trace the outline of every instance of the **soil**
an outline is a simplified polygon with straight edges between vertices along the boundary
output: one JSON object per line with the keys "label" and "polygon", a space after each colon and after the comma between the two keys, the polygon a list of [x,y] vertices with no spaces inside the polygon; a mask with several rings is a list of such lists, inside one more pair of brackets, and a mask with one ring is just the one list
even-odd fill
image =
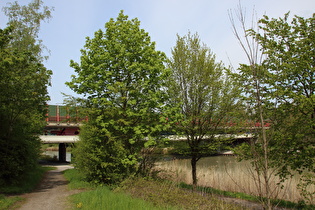
{"label": "soil", "polygon": [[72,166],[68,164],[56,164],[52,165],[58,169],[47,171],[42,181],[36,189],[31,193],[21,195],[21,197],[25,198],[25,202],[22,203],[18,209],[23,210],[62,210],[71,208],[70,204],[67,199],[67,197],[73,194],[79,193],[81,190],[69,190],[67,186],[68,182],[61,172],[67,169],[72,168]]}

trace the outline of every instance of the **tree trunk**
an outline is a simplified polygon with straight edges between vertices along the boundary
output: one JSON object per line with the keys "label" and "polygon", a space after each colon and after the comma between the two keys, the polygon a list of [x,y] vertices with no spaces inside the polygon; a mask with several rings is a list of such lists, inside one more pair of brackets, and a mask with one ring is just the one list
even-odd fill
{"label": "tree trunk", "polygon": [[192,155],[191,161],[192,173],[193,186],[193,190],[195,191],[197,187],[197,173],[196,175],[197,168],[196,170],[197,163],[197,159],[196,155]]}

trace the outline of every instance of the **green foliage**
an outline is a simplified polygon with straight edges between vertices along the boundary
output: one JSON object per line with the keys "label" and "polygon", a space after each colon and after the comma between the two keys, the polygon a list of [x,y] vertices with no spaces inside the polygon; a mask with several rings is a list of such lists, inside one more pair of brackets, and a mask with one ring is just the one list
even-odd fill
{"label": "green foliage", "polygon": [[75,165],[85,176],[88,181],[96,183],[100,183],[111,184],[122,181],[125,177],[129,176],[132,171],[135,171],[135,164],[133,159],[129,157],[127,152],[122,143],[122,141],[117,140],[113,137],[110,136],[102,130],[102,127],[100,127],[90,119],[88,123],[81,127],[80,134],[80,141],[76,145],[73,150],[74,159],[73,161]]}
{"label": "green foliage", "polygon": [[237,108],[237,100],[239,96],[239,91],[237,87],[230,76],[228,69],[224,69],[222,63],[215,61],[215,55],[205,46],[201,44],[198,35],[193,35],[187,34],[189,36],[179,37],[176,45],[172,52],[173,56],[169,62],[169,66],[172,70],[172,74],[169,83],[169,93],[171,97],[170,103],[179,109],[179,114],[172,119],[173,126],[176,126],[176,134],[189,136],[188,141],[190,147],[194,146],[194,142],[198,144],[203,140],[210,139],[215,142],[213,135],[218,133],[219,128],[226,127],[231,119],[233,121],[234,109]]}
{"label": "green foliage", "polygon": [[[240,147],[242,158],[254,160],[252,162],[258,175],[262,174],[266,183],[260,185],[265,187],[267,192],[273,192],[268,187],[269,174],[268,169],[272,168],[275,175],[279,175],[282,182],[288,175],[292,175],[293,170],[303,173],[310,171],[314,172],[315,161],[314,138],[315,125],[314,70],[314,53],[315,39],[314,26],[315,15],[307,19],[296,16],[289,23],[289,12],[284,17],[276,19],[265,16],[258,22],[259,30],[250,29],[246,31],[246,37],[252,37],[254,42],[258,46],[256,50],[261,50],[263,61],[257,64],[253,53],[253,57],[250,60],[250,65],[240,65],[239,81],[245,85],[243,87],[246,92],[246,99],[250,120],[257,121],[263,125],[267,118],[271,123],[271,128],[267,130],[262,127],[255,133],[257,138],[248,144]],[[252,48],[247,52],[255,52]]]}
{"label": "green foliage", "polygon": [[299,189],[301,193],[307,202],[308,203],[314,203],[315,194],[315,190],[310,190],[314,185],[315,187],[315,178],[314,173],[304,173],[301,177],[300,182],[298,186]]}
{"label": "green foliage", "polygon": [[[266,16],[259,21],[261,30],[263,30],[263,34],[254,33],[262,48],[266,57],[262,67],[266,70],[264,82],[268,88],[267,91],[270,101],[271,106],[276,107],[272,117],[276,135],[282,137],[276,139],[284,145],[279,152],[281,155],[278,160],[283,164],[297,170],[303,170],[306,168],[314,172],[315,150],[314,152],[315,116],[315,98],[314,67],[315,25],[315,13],[311,18],[306,18],[295,16],[289,23],[289,12],[283,18],[275,19],[270,19]],[[284,164],[281,160],[285,160]]]}
{"label": "green foliage", "polygon": [[[8,27],[4,29],[0,29],[0,89],[1,89],[0,102],[0,185],[7,184],[13,184],[22,180],[27,172],[34,169],[37,165],[40,149],[40,139],[35,135],[41,133],[44,122],[46,102],[49,99],[47,89],[50,79],[51,71],[47,70],[42,63],[42,57],[40,53],[41,45],[37,37],[41,19],[44,20],[46,16],[35,12],[42,7],[42,1],[37,1],[27,6],[20,7],[17,2],[14,3],[4,9],[9,18]],[[36,25],[27,24],[36,20]]]}
{"label": "green foliage", "polygon": [[11,43],[11,46],[20,50],[20,51],[24,51],[31,52],[33,56],[40,61],[49,58],[42,55],[43,51],[46,47],[42,44],[42,40],[38,39],[38,35],[40,30],[40,26],[42,21],[49,20],[51,17],[51,11],[54,9],[43,5],[43,0],[33,0],[27,5],[19,5],[18,1],[7,3],[8,6],[3,8],[4,13],[9,19],[8,25],[12,25],[14,29],[11,35],[14,42]]}
{"label": "green foliage", "polygon": [[139,152],[143,146],[143,140],[146,139],[145,146],[155,145],[155,137],[163,127],[159,122],[162,109],[166,96],[162,89],[168,73],[164,66],[166,58],[163,53],[155,50],[155,43],[150,41],[150,37],[140,26],[140,22],[136,19],[129,20],[121,11],[116,20],[112,19],[105,24],[105,31],[99,30],[94,34],[94,38],[86,38],[86,43],[83,50],[80,64],[71,60],[71,65],[77,73],[67,85],[76,92],[86,97],[85,106],[90,108],[89,121],[85,134],[81,135],[82,143],[78,144],[76,163],[85,173],[89,179],[97,182],[110,183],[118,182],[125,177],[137,171],[137,164],[140,158]]}
{"label": "green foliage", "polygon": [[178,36],[176,45],[172,51],[172,56],[168,64],[169,68],[172,70],[168,85],[168,89],[170,97],[169,106],[173,108],[173,115],[171,115],[170,122],[174,128],[176,134],[186,136],[189,149],[189,155],[192,159],[192,165],[193,181],[196,185],[196,162],[203,156],[216,149],[225,140],[213,137],[218,133],[219,128],[226,127],[231,119],[233,122],[233,112],[238,108],[239,90],[236,84],[232,79],[229,70],[224,68],[221,62],[216,62],[214,55],[207,46],[201,44],[198,34],[193,35],[189,34],[183,37]]}

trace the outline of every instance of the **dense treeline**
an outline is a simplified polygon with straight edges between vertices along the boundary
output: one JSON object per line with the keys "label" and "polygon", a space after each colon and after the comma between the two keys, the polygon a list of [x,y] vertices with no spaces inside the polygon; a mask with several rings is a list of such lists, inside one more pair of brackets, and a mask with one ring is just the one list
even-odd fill
{"label": "dense treeline", "polygon": [[[47,86],[50,80],[51,71],[46,69],[43,64],[43,59],[41,42],[37,37],[41,21],[50,17],[50,12],[48,8],[42,6],[42,1],[35,1],[26,6],[21,6],[16,2],[11,4],[3,9],[9,20],[5,29],[0,29],[0,91],[1,89],[0,99],[0,186],[14,184],[24,179],[28,172],[36,167],[41,145],[40,141],[36,134],[41,134],[45,115],[46,102],[49,98],[47,90]],[[30,14],[29,11],[35,11]]]}

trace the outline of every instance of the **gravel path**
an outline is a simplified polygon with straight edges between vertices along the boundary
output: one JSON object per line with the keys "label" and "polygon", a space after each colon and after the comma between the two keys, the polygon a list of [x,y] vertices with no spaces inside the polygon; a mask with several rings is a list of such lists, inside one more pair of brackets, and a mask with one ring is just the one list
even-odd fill
{"label": "gravel path", "polygon": [[73,167],[65,164],[66,165],[52,165],[58,169],[49,171],[46,173],[44,178],[41,183],[36,190],[31,193],[28,193],[20,196],[26,198],[26,202],[22,204],[22,206],[18,209],[23,210],[60,210],[69,209],[70,207],[67,201],[67,196],[80,192],[79,190],[69,190],[67,186],[68,181],[63,177],[62,171]]}

